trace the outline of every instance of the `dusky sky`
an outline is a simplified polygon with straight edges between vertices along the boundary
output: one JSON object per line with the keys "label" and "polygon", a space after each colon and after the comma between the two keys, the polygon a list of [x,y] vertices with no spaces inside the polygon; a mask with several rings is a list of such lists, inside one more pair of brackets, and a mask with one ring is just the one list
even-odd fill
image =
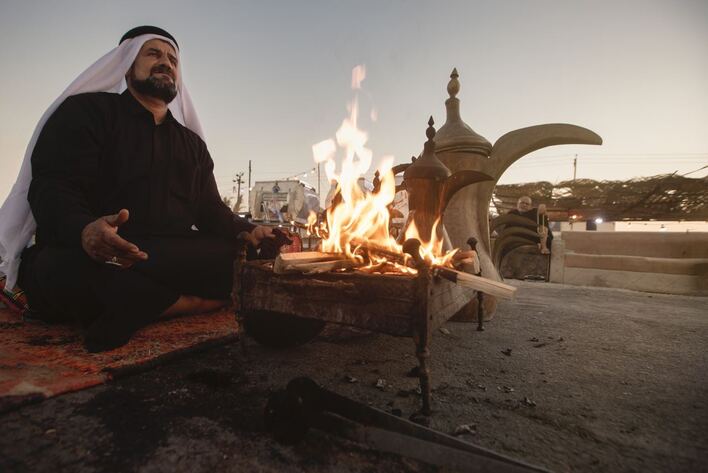
{"label": "dusky sky", "polygon": [[[358,64],[365,64],[367,73],[359,99],[364,117],[359,126],[368,132],[375,159],[391,154],[401,163],[422,150],[427,119],[432,114],[439,128],[445,118],[446,85],[453,66],[460,72],[462,118],[491,142],[513,129],[544,123],[570,123],[590,128],[604,138],[603,146],[564,146],[545,148],[522,159],[508,170],[501,183],[571,179],[573,157],[578,154],[577,178],[620,179],[672,172],[687,173],[708,165],[708,3],[704,0],[634,0],[362,1],[128,1],[80,0],[47,2],[20,0],[0,0],[0,198],[6,196],[15,180],[27,142],[44,110],[80,72],[116,45],[122,34],[135,25],[152,24],[168,29],[180,44],[184,76],[205,130],[220,191],[229,195],[235,173],[247,170],[249,159],[253,161],[253,180],[285,179],[313,168],[311,145],[332,136],[347,114],[346,105],[352,98],[350,71]],[[378,121],[367,120],[371,107],[376,109]],[[689,176],[705,177],[707,168]],[[317,185],[312,174],[303,179]]]}

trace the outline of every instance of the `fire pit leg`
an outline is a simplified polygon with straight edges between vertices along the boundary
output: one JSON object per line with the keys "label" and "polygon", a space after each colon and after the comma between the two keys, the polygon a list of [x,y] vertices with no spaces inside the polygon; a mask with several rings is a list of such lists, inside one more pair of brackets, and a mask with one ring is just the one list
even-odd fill
{"label": "fire pit leg", "polygon": [[421,391],[422,403],[422,408],[421,413],[427,416],[431,414],[431,400],[430,371],[428,362],[430,355],[429,345],[431,336],[430,325],[430,319],[428,305],[429,288],[431,279],[429,270],[426,268],[419,268],[418,281],[418,292],[419,308],[416,324],[414,339],[416,346],[416,356],[419,362],[419,379]]}
{"label": "fire pit leg", "polygon": [[427,416],[431,414],[431,399],[430,374],[427,362],[430,354],[428,346],[428,343],[419,341],[428,337],[423,337],[416,343],[417,347],[416,355],[419,361],[419,376],[422,400],[422,406],[421,413]]}
{"label": "fire pit leg", "polygon": [[431,334],[430,316],[428,304],[430,287],[432,282],[430,269],[420,255],[420,241],[413,239],[404,241],[403,250],[414,258],[418,272],[417,281],[417,298],[419,310],[414,323],[414,341],[416,345],[416,355],[419,361],[419,379],[421,391],[422,403],[421,413],[426,416],[431,415],[431,398],[430,373],[428,362],[430,355],[429,345]]}

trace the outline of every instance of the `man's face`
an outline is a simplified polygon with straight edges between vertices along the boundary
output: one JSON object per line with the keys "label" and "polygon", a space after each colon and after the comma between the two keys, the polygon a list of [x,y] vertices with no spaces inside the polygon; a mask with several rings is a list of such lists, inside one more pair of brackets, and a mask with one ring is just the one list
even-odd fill
{"label": "man's face", "polygon": [[530,210],[531,208],[532,203],[530,198],[526,197],[521,197],[517,202],[517,210],[521,212],[525,212]]}
{"label": "man's face", "polygon": [[139,93],[163,100],[166,104],[171,102],[177,94],[177,83],[179,79],[177,54],[172,46],[167,42],[157,39],[153,39],[144,43],[127,75],[127,79],[130,85]]}

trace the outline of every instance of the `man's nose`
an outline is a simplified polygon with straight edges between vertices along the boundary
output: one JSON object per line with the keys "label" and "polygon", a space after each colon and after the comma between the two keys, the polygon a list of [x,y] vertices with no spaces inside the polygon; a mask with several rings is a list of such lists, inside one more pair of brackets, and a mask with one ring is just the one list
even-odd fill
{"label": "man's nose", "polygon": [[163,55],[159,57],[157,62],[159,65],[163,65],[167,66],[170,70],[172,70],[172,66],[167,56],[168,55]]}

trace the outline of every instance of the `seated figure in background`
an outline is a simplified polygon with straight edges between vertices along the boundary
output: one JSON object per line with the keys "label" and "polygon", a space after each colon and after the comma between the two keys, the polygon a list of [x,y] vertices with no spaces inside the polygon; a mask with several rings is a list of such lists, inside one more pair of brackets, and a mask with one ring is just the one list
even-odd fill
{"label": "seated figure in background", "polygon": [[512,209],[509,213],[524,217],[536,222],[537,230],[539,237],[539,248],[542,254],[549,254],[553,237],[552,231],[550,230],[549,221],[545,204],[540,204],[538,208],[532,208],[532,199],[528,196],[523,196],[518,199],[516,209]]}

